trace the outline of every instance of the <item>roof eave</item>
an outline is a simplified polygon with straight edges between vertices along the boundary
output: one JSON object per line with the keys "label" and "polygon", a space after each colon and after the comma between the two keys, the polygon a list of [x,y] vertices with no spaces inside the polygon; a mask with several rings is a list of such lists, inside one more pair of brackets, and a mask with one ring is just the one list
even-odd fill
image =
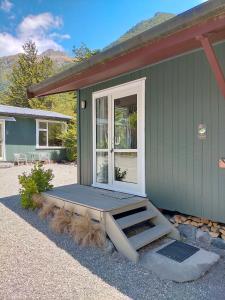
{"label": "roof eave", "polygon": [[92,57],[88,60],[72,67],[71,68],[52,77],[34,86],[31,86],[27,91],[29,98],[38,97],[70,90],[75,90],[68,85],[64,90],[60,90],[60,84],[64,81],[73,79],[81,75],[87,70],[108,62],[109,61],[133,51],[138,48],[145,47],[146,44],[160,41],[160,40],[170,36],[175,33],[184,30],[209,19],[213,17],[217,17],[225,13],[225,0],[216,0],[212,1],[209,1],[196,7],[177,16],[132,38],[102,52]]}

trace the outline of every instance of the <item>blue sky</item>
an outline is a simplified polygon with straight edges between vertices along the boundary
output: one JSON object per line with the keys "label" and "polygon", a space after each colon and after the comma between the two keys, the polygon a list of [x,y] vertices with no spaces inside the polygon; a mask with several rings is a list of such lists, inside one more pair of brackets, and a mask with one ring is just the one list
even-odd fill
{"label": "blue sky", "polygon": [[101,49],[115,40],[137,23],[142,20],[150,18],[157,12],[167,12],[177,14],[206,1],[202,0],[115,0],[0,0],[0,56],[9,55],[21,52],[21,46],[25,40],[31,39],[35,41],[41,53],[49,48],[66,51],[70,56],[73,45],[79,46],[82,41],[89,47],[93,49]]}

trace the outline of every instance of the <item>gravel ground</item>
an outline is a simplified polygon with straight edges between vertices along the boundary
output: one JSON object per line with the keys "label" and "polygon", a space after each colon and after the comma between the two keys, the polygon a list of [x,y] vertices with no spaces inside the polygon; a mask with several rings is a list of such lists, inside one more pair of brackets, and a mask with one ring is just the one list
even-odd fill
{"label": "gravel ground", "polygon": [[[16,166],[9,168],[0,168],[0,197],[16,195],[18,194],[19,188],[18,175],[22,174],[24,171],[29,173],[31,169],[34,166],[30,165],[19,165],[21,166]],[[47,169],[50,168],[52,169],[55,176],[53,180],[54,187],[55,186],[59,186],[76,183],[77,181],[77,167],[72,164],[64,165],[66,164],[47,164],[43,166]]]}
{"label": "gravel ground", "polygon": [[[97,249],[78,247],[67,235],[56,235],[49,228],[47,222],[39,219],[36,212],[21,209],[18,196],[11,196],[18,190],[13,187],[12,173],[6,174],[11,183],[8,193],[8,197],[2,197],[2,187],[6,195],[7,189],[2,183],[2,174],[0,174],[0,287],[0,299],[49,299],[122,299],[132,298],[137,299],[210,299],[225,300],[225,263],[224,252],[220,251],[223,257],[217,265],[204,277],[194,282],[179,284],[168,281],[162,281],[142,266],[133,264],[115,252],[111,256]],[[56,174],[55,180],[59,180],[58,184],[66,184],[73,183],[62,181],[64,176],[73,173],[71,166],[59,166],[60,174]],[[9,169],[4,171],[13,172]]]}

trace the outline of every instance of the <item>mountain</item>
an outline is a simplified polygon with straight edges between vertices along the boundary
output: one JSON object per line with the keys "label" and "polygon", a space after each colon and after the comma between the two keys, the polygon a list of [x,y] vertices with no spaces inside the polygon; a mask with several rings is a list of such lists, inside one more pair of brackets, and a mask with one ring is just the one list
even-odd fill
{"label": "mountain", "polygon": [[[11,72],[13,65],[17,62],[19,55],[18,53],[17,55],[0,57],[0,91],[6,89],[8,84],[7,77],[7,75]],[[46,56],[52,59],[54,63],[55,68],[60,70],[69,67],[73,62],[72,58],[68,57],[64,52],[52,50],[53,49],[49,49],[38,56],[41,57]]]}
{"label": "mountain", "polygon": [[174,17],[175,15],[176,14],[158,12],[151,18],[146,20],[144,20],[138,23],[130,29],[118,39],[114,42],[112,43],[108,46],[105,49],[110,48],[127,40],[143,32],[160,24]]}

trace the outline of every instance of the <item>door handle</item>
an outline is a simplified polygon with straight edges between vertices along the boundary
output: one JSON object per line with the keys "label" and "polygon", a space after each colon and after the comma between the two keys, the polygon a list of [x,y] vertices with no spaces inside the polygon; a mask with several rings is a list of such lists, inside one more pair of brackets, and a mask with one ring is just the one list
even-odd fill
{"label": "door handle", "polygon": [[112,153],[113,153],[114,149],[113,148],[109,151]]}

